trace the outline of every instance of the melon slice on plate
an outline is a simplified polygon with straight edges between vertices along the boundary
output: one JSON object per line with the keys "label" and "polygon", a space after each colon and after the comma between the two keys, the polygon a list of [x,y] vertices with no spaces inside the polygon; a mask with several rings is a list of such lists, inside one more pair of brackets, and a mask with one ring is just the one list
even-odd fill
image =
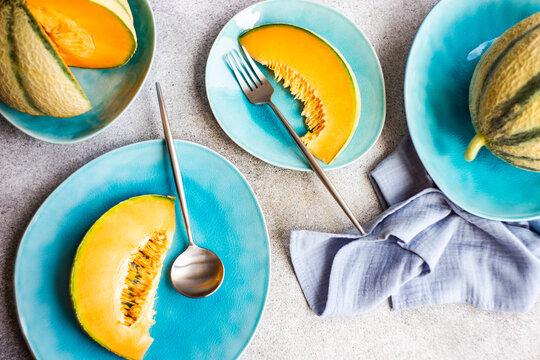
{"label": "melon slice on plate", "polygon": [[91,109],[92,105],[68,67],[73,66],[89,68],[109,68],[124,65],[135,52],[137,44],[132,15],[127,2],[123,0],[0,0],[0,99],[8,105],[20,111],[33,115],[47,115],[57,117],[69,117],[79,115]]}
{"label": "melon slice on plate", "polygon": [[21,111],[34,115],[49,115],[59,117],[66,117],[78,115],[87,111],[93,107],[71,72],[57,53],[38,23],[30,12],[24,1],[0,1],[0,99],[8,105]]}
{"label": "melon slice on plate", "polygon": [[121,66],[128,62],[135,52],[137,46],[136,33],[134,28],[132,15],[127,1],[122,0],[27,0],[28,7],[41,25],[67,65],[85,68],[111,68]]}
{"label": "melon slice on plate", "polygon": [[318,35],[306,29],[297,26],[285,24],[267,24],[249,30],[240,35],[239,41],[256,61],[266,66],[274,72],[276,80],[283,80],[283,87],[289,87],[292,94],[304,103],[303,115],[309,131],[301,138],[312,154],[327,164],[331,163],[349,143],[356,129],[360,114],[360,94],[354,73],[342,55],[329,43]]}
{"label": "melon slice on plate", "polygon": [[173,238],[175,227],[175,198],[157,195],[146,195],[129,199],[113,207],[97,220],[82,240],[75,257],[71,280],[71,295],[77,318],[84,329],[94,340],[114,353],[129,359],[141,359],[153,341],[148,332],[154,322],[153,318],[154,314],[153,306],[164,258]]}

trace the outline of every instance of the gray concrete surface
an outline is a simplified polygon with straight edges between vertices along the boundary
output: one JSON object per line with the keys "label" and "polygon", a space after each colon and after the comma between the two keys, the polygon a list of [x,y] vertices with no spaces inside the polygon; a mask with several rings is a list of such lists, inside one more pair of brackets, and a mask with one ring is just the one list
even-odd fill
{"label": "gray concrete surface", "polygon": [[[18,324],[13,295],[12,275],[17,246],[26,226],[41,203],[70,174],[91,160],[117,147],[144,140],[162,137],[153,82],[160,80],[169,100],[169,111],[174,137],[197,142],[216,150],[237,165],[253,186],[266,216],[271,240],[273,276],[266,311],[254,339],[243,355],[243,359],[360,359],[364,358],[471,359],[540,359],[540,300],[528,314],[509,314],[483,311],[467,305],[443,305],[397,312],[392,311],[386,301],[366,315],[347,318],[319,319],[307,306],[292,270],[288,254],[289,230],[308,229],[337,232],[350,228],[349,222],[313,175],[276,168],[257,159],[242,150],[226,136],[213,117],[204,90],[205,61],[212,43],[222,26],[237,12],[253,2],[245,0],[216,0],[194,1],[152,0],[159,34],[159,43],[152,72],[136,101],[111,127],[98,136],[81,143],[65,146],[43,143],[21,133],[4,120],[0,121],[0,359],[23,359],[31,358]],[[385,128],[377,144],[363,159],[348,167],[330,173],[331,178],[343,193],[351,194],[348,199],[354,212],[365,223],[381,211],[366,175],[372,168],[392,150],[407,132],[403,103],[403,78],[408,51],[421,21],[437,0],[325,0],[321,1],[343,12],[359,25],[372,42],[381,60],[387,88],[388,112]]]}

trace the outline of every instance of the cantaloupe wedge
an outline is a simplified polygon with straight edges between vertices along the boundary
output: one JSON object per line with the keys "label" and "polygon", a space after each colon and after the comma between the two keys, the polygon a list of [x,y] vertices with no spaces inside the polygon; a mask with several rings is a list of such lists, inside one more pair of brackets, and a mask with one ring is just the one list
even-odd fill
{"label": "cantaloupe wedge", "polygon": [[28,6],[49,37],[68,66],[87,68],[111,68],[121,66],[128,62],[135,52],[137,45],[136,34],[133,24],[133,20],[129,5],[126,0],[27,0]]}
{"label": "cantaloupe wedge", "polygon": [[239,41],[256,61],[270,68],[278,81],[283,80],[284,87],[289,87],[292,94],[304,103],[303,115],[309,131],[302,138],[310,152],[325,163],[330,164],[348,144],[354,133],[360,116],[360,94],[354,74],[343,56],[329,43],[318,35],[306,29],[286,24],[266,24],[247,31],[239,36]]}
{"label": "cantaloupe wedge", "polygon": [[113,207],[97,220],[88,232],[79,246],[73,265],[71,281],[71,296],[78,320],[87,333],[97,342],[118,355],[130,359],[142,359],[153,340],[148,333],[154,322],[153,318],[154,314],[153,306],[164,258],[173,238],[175,227],[175,205],[174,198],[157,195],[146,195],[129,199]]}
{"label": "cantaloupe wedge", "polygon": [[126,0],[0,0],[0,100],[13,108],[32,115],[47,115],[57,117],[69,117],[81,114],[91,109],[92,105],[68,67],[73,66],[92,68],[109,68],[124,65],[135,52],[137,44],[132,15]]}
{"label": "cantaloupe wedge", "polygon": [[59,117],[68,117],[78,115],[87,111],[93,107],[71,72],[58,54],[42,29],[31,13],[23,0],[2,0],[0,4],[0,99],[8,105],[21,111],[34,115],[49,115]]}

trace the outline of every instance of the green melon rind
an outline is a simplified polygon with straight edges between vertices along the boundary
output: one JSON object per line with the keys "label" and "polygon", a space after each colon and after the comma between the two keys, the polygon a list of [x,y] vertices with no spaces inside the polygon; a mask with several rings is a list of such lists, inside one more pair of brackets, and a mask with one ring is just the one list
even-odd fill
{"label": "green melon rind", "polygon": [[484,95],[481,100],[481,106],[479,117],[485,129],[485,135],[492,141],[514,134],[515,132],[528,130],[535,126],[535,122],[530,120],[531,113],[526,111],[538,96],[540,91],[540,23],[533,31],[528,30],[528,36],[522,38],[508,56],[494,72],[492,79],[484,87]]}
{"label": "green melon rind", "polygon": [[[17,59],[17,65],[20,70],[21,79],[23,87],[38,109],[45,114],[56,117],[69,117],[81,114],[91,109],[92,105],[69,69],[55,50],[52,44],[25,4],[18,0],[14,5],[13,11],[14,23],[13,28],[15,52]],[[33,55],[29,52],[34,49]]]}
{"label": "green melon rind", "polygon": [[32,102],[25,92],[18,72],[16,67],[12,65],[16,63],[15,53],[13,47],[12,26],[13,22],[12,5],[6,1],[1,1],[0,4],[0,99],[9,106],[15,108],[32,115],[44,115]]}
{"label": "green melon rind", "polygon": [[534,158],[516,155],[502,151],[498,150],[495,151],[502,156],[507,157],[511,159],[516,159],[525,160],[529,161],[534,162],[540,161],[540,158]]}
{"label": "green melon rind", "polygon": [[[473,119],[479,119],[479,113],[481,100],[484,95],[490,79],[503,61],[515,46],[537,29],[540,24],[540,13],[537,13],[515,25],[504,33],[490,46],[477,65],[471,81],[471,85],[469,89],[470,108]],[[485,129],[477,129],[482,131]]]}
{"label": "green melon rind", "polygon": [[513,156],[507,153],[496,150],[491,150],[493,153],[503,160],[514,166],[525,170],[532,171],[539,171],[540,167],[540,159],[535,159],[525,158],[517,156]]}
{"label": "green melon rind", "polygon": [[[3,10],[0,20],[0,25],[7,33],[0,43],[2,47],[0,51],[3,55],[2,62],[3,71],[0,75],[0,79],[5,81],[4,86],[0,86],[0,97],[6,104],[24,112],[34,115],[48,115],[58,117],[68,117],[78,115],[89,110],[92,106],[80,86],[56,51],[43,31],[28,9],[24,0],[2,0],[0,4]],[[5,86],[7,84],[14,85],[9,87]],[[6,58],[7,52],[10,58]]]}
{"label": "green melon rind", "polygon": [[[487,120],[488,127],[485,134],[493,139],[492,143],[503,139],[509,135],[508,133],[513,130],[514,121],[518,120],[530,106],[534,106],[534,102],[539,100],[540,93],[540,71],[535,75],[511,97],[497,106],[498,111],[497,115]],[[539,32],[539,39],[540,37],[540,30]],[[512,137],[514,134],[510,134]]]}
{"label": "green melon rind", "polygon": [[502,138],[491,141],[490,144],[492,147],[505,146],[518,146],[524,143],[538,139],[540,139],[540,127],[535,127],[535,128],[528,130],[520,132],[515,133]]}
{"label": "green melon rind", "polygon": [[[23,10],[34,32],[38,36],[46,50],[52,55],[59,64],[63,72],[66,76],[71,77],[73,82],[78,83],[69,69],[64,63],[62,58],[60,56],[56,51],[53,45],[46,34],[43,30],[41,26],[33,16],[27,6],[23,5],[18,5],[19,8]],[[16,40],[15,33],[18,31],[14,30],[11,35],[12,35],[15,42]],[[83,90],[79,88],[79,92],[86,97]],[[23,56],[22,52],[17,56],[18,60]],[[13,9],[16,11],[16,8]]]}
{"label": "green melon rind", "polygon": [[[33,115],[48,115],[56,117],[69,117],[78,115],[90,110],[93,106],[67,66],[57,52],[47,36],[26,5],[25,0],[0,0],[0,7],[3,11],[0,15],[0,77],[0,99],[8,105],[23,112]],[[101,0],[94,0],[95,4],[101,6],[118,18],[128,29],[134,45],[131,51],[118,67],[123,65],[129,61],[136,51],[137,46],[136,35],[133,25],[133,19],[127,0],[112,0],[116,6],[114,11],[104,5],[107,1]],[[29,57],[27,47],[28,43],[39,50],[36,57]]]}
{"label": "green melon rind", "polygon": [[[92,333],[80,319],[78,308],[78,304],[74,296],[76,291],[74,279],[77,275],[78,271],[78,264],[77,260],[82,252],[85,248],[86,240],[99,228],[101,223],[106,220],[107,217],[113,214],[123,207],[132,203],[150,198],[154,198],[163,201],[175,202],[175,198],[170,196],[160,195],[142,195],[140,196],[132,197],[117,204],[102,215],[92,226],[86,234],[80,244],[77,250],[72,267],[70,281],[70,296],[75,313],[79,323],[84,330],[93,340],[106,349],[112,352],[107,346],[107,345]],[[134,359],[126,358],[130,360]]]}
{"label": "green melon rind", "polygon": [[540,160],[540,142],[536,141],[527,141],[529,142],[522,143],[516,146],[500,145],[489,149],[502,154],[503,156],[507,156],[513,158],[517,158],[533,160]]}

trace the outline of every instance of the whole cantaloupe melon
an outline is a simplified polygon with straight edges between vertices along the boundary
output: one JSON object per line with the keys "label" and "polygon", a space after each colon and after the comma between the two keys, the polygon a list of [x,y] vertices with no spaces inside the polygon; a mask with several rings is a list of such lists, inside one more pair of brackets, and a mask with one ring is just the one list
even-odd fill
{"label": "whole cantaloupe melon", "polygon": [[473,161],[481,147],[485,146],[494,154],[512,165],[526,170],[540,172],[540,12],[523,20],[508,30],[494,42],[483,56],[476,68],[470,85],[469,104],[472,120],[477,133],[464,155],[467,161]]}

